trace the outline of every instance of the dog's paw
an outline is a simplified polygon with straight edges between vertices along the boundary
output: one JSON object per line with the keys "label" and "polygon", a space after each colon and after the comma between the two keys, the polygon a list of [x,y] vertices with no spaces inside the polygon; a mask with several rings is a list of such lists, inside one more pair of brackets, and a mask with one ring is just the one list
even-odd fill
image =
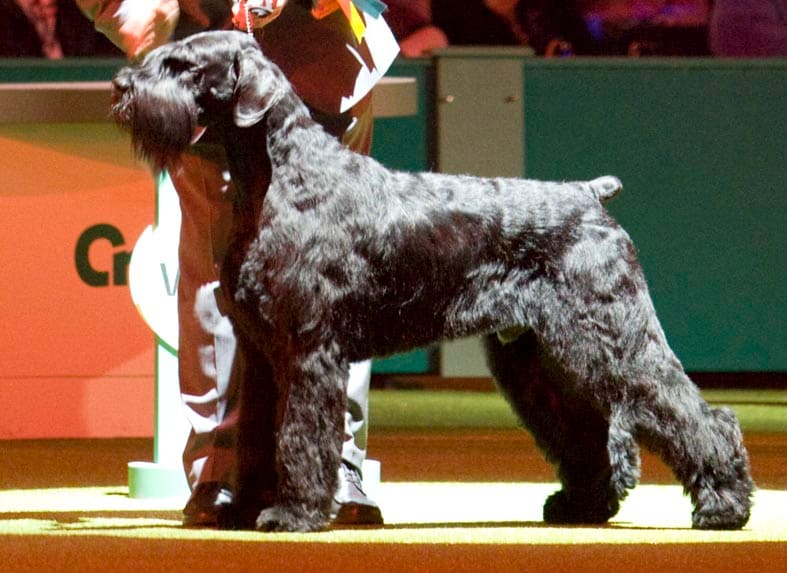
{"label": "dog's paw", "polygon": [[241,507],[235,504],[230,504],[221,508],[217,515],[217,528],[221,530],[254,530],[257,512],[253,509]]}
{"label": "dog's paw", "polygon": [[256,530],[267,532],[309,532],[325,530],[328,525],[328,519],[324,513],[317,511],[311,511],[300,507],[279,505],[262,510],[256,519]]}
{"label": "dog's paw", "polygon": [[695,529],[718,530],[735,530],[742,529],[747,523],[751,513],[746,509],[740,509],[728,508],[721,512],[715,511],[703,510],[695,511],[692,516],[692,527]]}
{"label": "dog's paw", "polygon": [[562,490],[551,495],[544,504],[543,513],[544,521],[551,524],[596,524],[605,523],[618,512],[619,504],[618,499],[610,498],[590,497],[578,499],[575,497],[571,498]]}
{"label": "dog's paw", "polygon": [[753,485],[750,480],[741,480],[729,487],[723,487],[716,490],[707,489],[699,492],[692,518],[692,526],[696,529],[731,530],[743,528],[749,520],[751,509],[751,494]]}

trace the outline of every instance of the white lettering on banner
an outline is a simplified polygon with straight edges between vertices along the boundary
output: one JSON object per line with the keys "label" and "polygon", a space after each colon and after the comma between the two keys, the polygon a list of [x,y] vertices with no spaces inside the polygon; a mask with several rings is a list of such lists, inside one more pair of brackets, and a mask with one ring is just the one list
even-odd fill
{"label": "white lettering on banner", "polygon": [[178,249],[181,220],[181,214],[177,194],[169,178],[163,175],[158,183],[157,198],[157,211],[158,225],[148,226],[138,239],[131,256],[129,267],[129,286],[132,299],[143,319],[164,344],[176,351],[178,347],[178,331],[177,286],[179,279]]}
{"label": "white lettering on banner", "polygon": [[161,270],[163,279],[165,284],[165,288],[168,296],[175,296],[177,292],[177,287],[180,275],[179,268],[176,272],[174,282],[170,287],[170,282],[166,264],[162,262],[160,265]]}

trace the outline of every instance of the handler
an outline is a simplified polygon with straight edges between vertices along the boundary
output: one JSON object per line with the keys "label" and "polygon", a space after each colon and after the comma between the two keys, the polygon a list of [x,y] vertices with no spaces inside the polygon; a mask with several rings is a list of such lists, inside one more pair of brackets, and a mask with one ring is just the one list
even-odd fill
{"label": "handler", "polygon": [[[162,44],[203,30],[237,28],[254,34],[267,57],[280,66],[320,123],[355,151],[370,152],[373,121],[370,90],[398,52],[392,34],[378,14],[385,6],[377,0],[288,0],[76,0],[85,14],[94,21],[95,26],[134,60]],[[191,429],[182,458],[192,494],[185,507],[183,524],[191,527],[216,526],[220,509],[231,502],[239,404],[238,385],[231,375],[234,363],[240,363],[230,321],[222,313],[218,281],[232,216],[233,187],[223,149],[207,130],[197,143],[167,168],[180,200],[182,215],[179,254],[180,276],[178,287],[179,329],[179,384]],[[345,524],[382,524],[380,508],[362,492],[360,470],[366,451],[370,360],[351,365],[343,453],[333,511],[334,522]],[[200,317],[195,312],[195,301],[200,296]]]}

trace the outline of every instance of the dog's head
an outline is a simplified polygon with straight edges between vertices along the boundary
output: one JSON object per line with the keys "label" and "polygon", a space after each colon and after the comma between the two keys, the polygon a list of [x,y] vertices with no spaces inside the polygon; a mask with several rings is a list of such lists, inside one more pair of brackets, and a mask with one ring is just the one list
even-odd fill
{"label": "dog's head", "polygon": [[289,87],[281,71],[264,57],[254,39],[243,32],[202,32],[184,40],[164,45],[148,54],[140,64],[120,69],[113,82],[112,114],[115,122],[130,132],[135,150],[140,156],[160,167],[185,150],[191,143],[198,128],[225,122],[241,127],[248,127],[260,121],[268,110],[279,100]]}

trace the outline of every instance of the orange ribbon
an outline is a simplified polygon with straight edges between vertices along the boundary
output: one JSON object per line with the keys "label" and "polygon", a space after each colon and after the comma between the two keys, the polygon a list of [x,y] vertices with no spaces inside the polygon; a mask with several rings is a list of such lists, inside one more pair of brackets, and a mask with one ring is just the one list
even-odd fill
{"label": "orange ribbon", "polygon": [[313,17],[321,19],[336,11],[337,9],[341,9],[349,23],[357,41],[361,42],[366,30],[366,26],[360,12],[355,6],[351,0],[322,0],[312,10]]}

